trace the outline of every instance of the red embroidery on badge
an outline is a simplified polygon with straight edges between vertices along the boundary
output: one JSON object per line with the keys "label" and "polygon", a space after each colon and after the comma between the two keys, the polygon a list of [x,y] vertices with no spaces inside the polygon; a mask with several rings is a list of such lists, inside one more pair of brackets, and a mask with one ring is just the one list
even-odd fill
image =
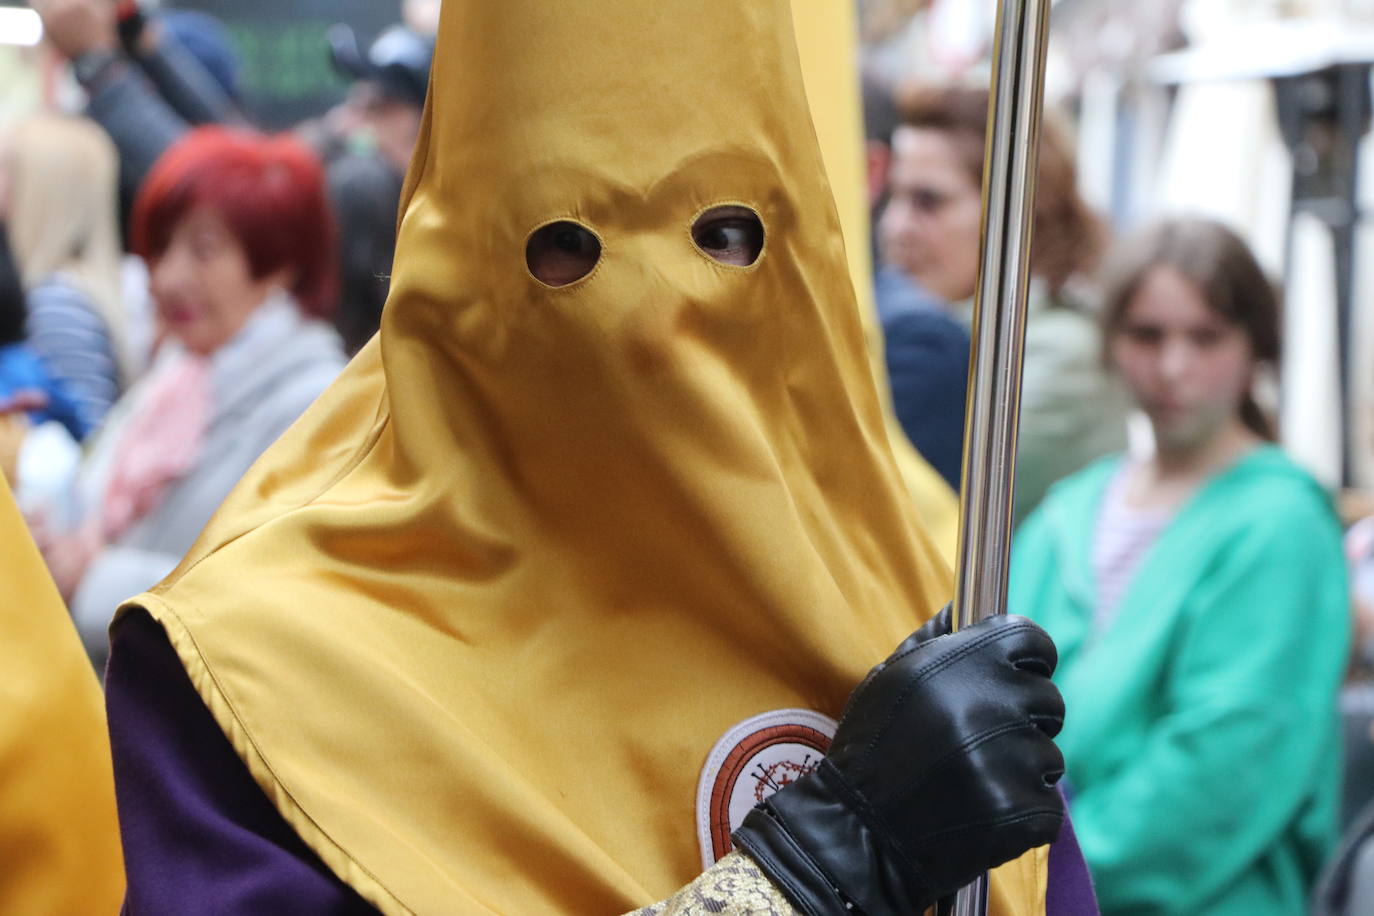
{"label": "red embroidery on badge", "polygon": [[730,730],[709,756],[698,792],[698,822],[704,864],[708,867],[731,850],[730,835],[752,807],[780,789],[815,770],[829,747],[835,726],[833,720],[809,710],[783,710],[754,717]]}

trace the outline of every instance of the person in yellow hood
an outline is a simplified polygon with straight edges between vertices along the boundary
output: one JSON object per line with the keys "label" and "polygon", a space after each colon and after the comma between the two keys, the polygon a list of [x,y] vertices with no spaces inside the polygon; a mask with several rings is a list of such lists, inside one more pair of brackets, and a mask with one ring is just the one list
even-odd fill
{"label": "person in yellow hood", "polygon": [[[124,886],[109,744],[106,735],[99,685],[63,603],[26,528],[4,476],[0,475],[0,657],[4,677],[0,693],[0,912],[10,916],[51,916],[55,914],[114,914],[118,909]],[[0,408],[0,429],[9,419]]]}
{"label": "person in yellow hood", "polygon": [[945,636],[936,617],[854,690],[867,671],[949,599],[950,574],[921,529],[895,466],[802,84],[787,0],[709,7],[683,0],[617,0],[593,5],[449,0],[444,6],[424,124],[403,200],[395,273],[380,335],[242,481],[177,570],[158,587],[125,603],[114,620],[107,690],[129,879],[128,912],[620,913],[674,897],[680,913],[711,893],[710,912],[916,913],[984,869],[1015,859],[993,877],[994,913],[1045,913],[1044,849],[1062,823],[1053,645],[1029,622],[1012,617]]}

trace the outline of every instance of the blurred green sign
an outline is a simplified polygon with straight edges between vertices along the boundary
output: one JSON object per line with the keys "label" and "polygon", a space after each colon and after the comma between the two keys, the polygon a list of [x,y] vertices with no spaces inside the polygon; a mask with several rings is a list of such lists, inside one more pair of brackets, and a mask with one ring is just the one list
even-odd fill
{"label": "blurred green sign", "polygon": [[209,12],[225,22],[242,64],[239,77],[245,104],[254,120],[268,128],[282,128],[322,113],[342,97],[348,82],[332,68],[326,34],[331,25],[344,22],[353,27],[363,48],[384,28],[400,20],[400,0],[176,0],[167,6]]}

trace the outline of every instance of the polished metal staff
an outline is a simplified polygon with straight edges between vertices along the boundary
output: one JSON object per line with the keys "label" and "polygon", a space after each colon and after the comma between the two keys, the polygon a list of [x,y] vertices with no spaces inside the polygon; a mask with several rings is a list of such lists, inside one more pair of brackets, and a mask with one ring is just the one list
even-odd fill
{"label": "polished metal staff", "polygon": [[[1034,202],[1041,125],[1050,0],[999,0],[984,168],[981,266],[975,301],[960,514],[960,557],[955,600],[957,627],[968,626],[986,617],[1006,612],[1012,517],[1012,498],[1019,415]],[[953,916],[983,916],[987,913],[988,879],[985,875],[957,894],[952,909]]]}

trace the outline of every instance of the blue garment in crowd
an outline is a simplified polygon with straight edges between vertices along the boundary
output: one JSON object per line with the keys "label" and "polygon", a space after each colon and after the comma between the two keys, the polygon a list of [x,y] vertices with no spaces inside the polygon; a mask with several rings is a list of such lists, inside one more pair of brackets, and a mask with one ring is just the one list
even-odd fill
{"label": "blue garment in crowd", "polygon": [[58,274],[30,289],[27,298],[27,345],[40,361],[46,373],[74,404],[78,422],[73,434],[80,441],[101,424],[120,394],[119,368],[110,329],[94,302],[80,287]]}
{"label": "blue garment in crowd", "polygon": [[960,485],[966,396],[971,340],[966,328],[943,311],[938,300],[922,290],[897,269],[886,267],[878,269],[874,278],[875,300],[885,340],[885,360],[890,380],[894,410],[903,429],[914,446],[957,493]]}
{"label": "blue garment in crowd", "polygon": [[23,343],[0,345],[0,401],[6,400],[23,391],[38,391],[46,396],[48,405],[29,414],[30,420],[36,425],[52,420],[61,423],[75,439],[79,439],[84,429],[75,403],[47,373],[36,355]]}

